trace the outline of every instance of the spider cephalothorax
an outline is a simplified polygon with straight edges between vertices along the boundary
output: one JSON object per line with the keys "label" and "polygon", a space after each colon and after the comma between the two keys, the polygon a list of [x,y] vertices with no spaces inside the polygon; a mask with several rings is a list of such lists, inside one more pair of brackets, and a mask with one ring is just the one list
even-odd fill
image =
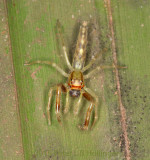
{"label": "spider cephalothorax", "polygon": [[80,92],[83,87],[84,87],[83,76],[82,72],[77,70],[76,70],[72,72],[71,73],[68,80],[68,86],[70,86],[70,92],[69,90],[70,96],[75,97],[79,97],[80,96]]}
{"label": "spider cephalothorax", "polygon": [[[88,25],[87,21],[83,21],[80,27],[75,51],[72,66],[70,63],[68,57],[67,49],[66,49],[63,36],[61,32],[61,25],[59,21],[57,21],[57,25],[58,31],[59,32],[62,43],[62,47],[67,64],[71,72],[70,74],[67,73],[63,70],[57,65],[56,64],[49,61],[41,61],[39,60],[24,64],[26,65],[39,64],[45,64],[50,65],[58,70],[61,74],[67,78],[68,78],[68,83],[55,85],[54,87],[51,87],[48,94],[49,98],[47,107],[47,111],[48,123],[51,124],[50,115],[50,111],[52,94],[53,90],[56,90],[56,114],[58,122],[61,124],[60,111],[60,104],[61,94],[62,92],[66,93],[66,104],[64,109],[64,113],[67,113],[69,109],[69,96],[76,97],[78,98],[78,101],[75,107],[74,112],[75,116],[77,113],[78,115],[79,107],[83,96],[88,102],[89,100],[90,104],[87,110],[87,111],[84,124],[84,126],[79,128],[84,129],[88,129],[89,122],[92,110],[95,108],[94,125],[98,117],[97,108],[98,102],[98,98],[90,89],[86,87],[84,83],[84,79],[87,79],[100,70],[106,68],[114,68],[119,66],[117,66],[111,65],[113,66],[99,66],[97,67],[89,73],[85,75],[83,73],[91,67],[95,62],[101,54],[102,52],[96,55],[90,62],[87,66],[84,66],[86,57],[86,52],[88,29]],[[126,67],[118,67],[120,68],[124,68]]]}

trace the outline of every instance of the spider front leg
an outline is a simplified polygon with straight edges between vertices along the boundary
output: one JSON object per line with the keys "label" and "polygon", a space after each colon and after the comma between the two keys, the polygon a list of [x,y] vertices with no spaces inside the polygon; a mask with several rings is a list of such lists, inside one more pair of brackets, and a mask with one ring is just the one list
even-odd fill
{"label": "spider front leg", "polygon": [[80,128],[84,130],[88,130],[89,123],[91,115],[91,113],[95,105],[95,112],[94,121],[92,125],[92,127],[93,127],[98,118],[97,108],[98,102],[98,97],[89,89],[85,87],[86,92],[83,93],[83,95],[87,100],[91,102],[87,110],[86,116],[85,120],[84,125],[83,127],[79,126]]}
{"label": "spider front leg", "polygon": [[82,69],[82,72],[84,72],[90,68],[99,58],[102,54],[106,52],[107,50],[105,47],[101,52],[96,54],[97,55],[93,57],[89,64]]}
{"label": "spider front leg", "polygon": [[63,76],[68,78],[69,74],[68,74],[55,63],[49,61],[45,61],[38,60],[30,62],[24,64],[24,65],[28,65],[41,64],[49,65],[53,67],[63,75]]}
{"label": "spider front leg", "polygon": [[111,66],[99,66],[94,69],[88,73],[89,74],[84,75],[84,79],[92,78],[90,77],[95,74],[99,71],[103,69],[112,69],[117,68],[122,69],[120,68],[124,69],[122,68],[128,68],[123,66],[117,66],[113,65]]}
{"label": "spider front leg", "polygon": [[67,92],[67,88],[64,86],[66,85],[60,84],[52,88],[50,88],[48,96],[49,96],[48,105],[47,106],[47,110],[48,124],[51,125],[50,114],[51,100],[52,96],[52,92],[55,88],[56,92],[56,109],[55,114],[56,112],[57,119],[60,125],[61,125],[60,111],[60,107],[61,95],[62,90],[63,92]]}
{"label": "spider front leg", "polygon": [[57,24],[56,24],[58,32],[59,32],[62,45],[62,47],[66,61],[67,64],[69,69],[72,70],[73,70],[73,67],[72,67],[68,58],[67,50],[65,45],[64,38],[62,33],[61,24],[59,21],[60,20],[57,20]]}

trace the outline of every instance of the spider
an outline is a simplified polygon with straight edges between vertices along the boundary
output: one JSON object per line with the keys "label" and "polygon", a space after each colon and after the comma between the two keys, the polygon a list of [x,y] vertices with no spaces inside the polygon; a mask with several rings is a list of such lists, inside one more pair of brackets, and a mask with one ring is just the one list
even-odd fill
{"label": "spider", "polygon": [[[78,35],[76,47],[73,59],[72,65],[70,64],[66,47],[64,42],[64,38],[62,33],[61,26],[61,25],[58,19],[56,24],[59,35],[60,33],[60,38],[64,55],[67,65],[70,70],[70,73],[67,73],[56,64],[52,62],[48,61],[41,61],[39,60],[27,63],[24,65],[43,64],[49,65],[53,67],[58,71],[65,77],[68,78],[68,82],[64,84],[58,84],[50,88],[48,94],[48,103],[46,111],[47,111],[48,124],[51,125],[50,109],[51,105],[52,94],[53,90],[56,90],[56,111],[55,111],[57,119],[60,125],[62,125],[61,119],[60,116],[60,108],[61,94],[62,92],[66,93],[66,104],[64,110],[65,115],[68,112],[69,108],[69,96],[78,98],[78,101],[74,110],[74,115],[77,115],[79,111],[79,107],[83,96],[88,102],[89,100],[90,104],[87,110],[85,118],[84,125],[79,127],[84,130],[88,130],[88,128],[90,120],[92,110],[95,108],[95,112],[94,119],[92,125],[93,126],[97,120],[98,118],[98,96],[88,88],[85,85],[84,81],[85,79],[89,79],[92,75],[101,70],[107,68],[115,68],[115,65],[109,66],[103,66],[101,65],[97,67],[91,71],[87,74],[82,74],[91,67],[102,53],[106,51],[108,49],[104,49],[101,53],[96,55],[89,63],[87,66],[84,66],[86,57],[87,37],[88,33],[88,22],[84,20],[81,24]],[[124,68],[126,67],[122,67],[116,66],[118,68]]]}

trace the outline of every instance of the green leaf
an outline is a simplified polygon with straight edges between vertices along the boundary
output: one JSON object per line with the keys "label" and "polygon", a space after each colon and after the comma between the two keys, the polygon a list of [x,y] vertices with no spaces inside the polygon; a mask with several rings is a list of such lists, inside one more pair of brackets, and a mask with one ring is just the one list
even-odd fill
{"label": "green leaf", "polygon": [[[109,26],[109,22],[107,6],[105,2],[96,0],[94,1],[57,0],[53,1],[45,0],[41,1],[35,0],[22,0],[20,1],[14,0],[12,1],[7,1],[7,8],[13,59],[19,110],[22,137],[23,141],[24,155],[26,160],[33,159],[95,159],[123,159],[125,154],[125,147],[121,125],[120,121],[121,113],[118,106],[118,97],[116,94],[116,86],[115,73],[110,70],[105,70],[94,76],[88,81],[86,81],[86,86],[95,92],[99,98],[98,112],[99,118],[92,130],[86,131],[79,130],[77,126],[84,123],[85,114],[89,103],[83,100],[79,114],[76,118],[73,114],[73,108],[75,108],[76,100],[70,98],[70,111],[67,115],[61,114],[63,126],[62,128],[57,121],[55,114],[55,92],[53,92],[53,100],[51,108],[51,115],[52,125],[48,127],[47,120],[47,116],[45,113],[48,100],[48,92],[51,86],[60,83],[64,83],[68,80],[61,76],[56,70],[49,66],[41,65],[25,66],[24,63],[36,60],[48,60],[56,63],[67,72],[68,71],[61,47],[59,36],[56,32],[56,22],[58,18],[62,25],[69,58],[71,60],[79,29],[79,22],[85,20],[89,20],[90,32],[89,36],[93,36],[93,38],[88,40],[87,59],[86,65],[90,60],[91,56],[106,48],[111,48],[111,34]],[[117,52],[118,64],[129,67],[126,69],[120,69],[119,74],[121,89],[122,101],[127,113],[128,137],[131,145],[130,149],[131,153],[131,157],[136,157],[137,159],[148,158],[148,152],[149,144],[144,140],[149,138],[148,124],[149,116],[149,110],[148,106],[149,102],[148,96],[149,90],[149,59],[148,55],[149,45],[149,11],[149,6],[147,1],[141,2],[120,1],[114,0],[111,5],[113,12],[113,22],[115,34],[115,40]],[[95,65],[112,65],[113,61],[111,50],[107,52],[102,57]],[[62,111],[65,104],[65,95],[62,96]],[[92,115],[91,122],[95,116]]]}

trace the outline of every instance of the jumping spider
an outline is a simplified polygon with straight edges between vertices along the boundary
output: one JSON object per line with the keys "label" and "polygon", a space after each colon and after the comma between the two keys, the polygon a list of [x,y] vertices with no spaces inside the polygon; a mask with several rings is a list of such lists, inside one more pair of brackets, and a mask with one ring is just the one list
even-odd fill
{"label": "jumping spider", "polygon": [[[93,93],[90,89],[85,86],[84,80],[89,78],[94,74],[99,71],[106,68],[116,68],[114,67],[121,68],[126,68],[113,65],[111,66],[103,66],[101,65],[97,67],[87,74],[86,75],[82,74],[91,67],[102,53],[96,55],[90,62],[87,66],[84,66],[86,57],[87,38],[88,32],[88,25],[87,21],[83,21],[80,27],[75,51],[73,59],[72,65],[70,64],[67,51],[61,29],[61,25],[58,19],[57,24],[57,28],[60,35],[60,38],[62,43],[62,47],[67,64],[68,68],[70,69],[70,73],[69,74],[67,73],[63,70],[56,64],[52,62],[48,61],[41,61],[39,60],[27,63],[25,65],[39,64],[43,64],[50,65],[60,72],[64,77],[68,78],[68,82],[64,84],[59,84],[55,86],[50,88],[48,95],[49,96],[47,108],[48,124],[51,125],[50,114],[51,101],[52,95],[52,91],[56,89],[56,114],[58,122],[61,124],[60,111],[60,106],[61,92],[65,92],[66,94],[66,103],[64,111],[64,113],[67,113],[69,109],[69,96],[78,98],[78,103],[77,101],[76,107],[73,114],[77,115],[79,110],[79,106],[83,97],[90,102],[90,104],[87,110],[85,121],[83,126],[80,126],[80,128],[86,130],[88,129],[91,113],[94,107],[95,107],[95,113],[94,120],[92,125],[94,125],[96,121],[98,118],[97,105],[98,107],[98,98],[95,93]],[[106,49],[102,50],[106,52]]]}

